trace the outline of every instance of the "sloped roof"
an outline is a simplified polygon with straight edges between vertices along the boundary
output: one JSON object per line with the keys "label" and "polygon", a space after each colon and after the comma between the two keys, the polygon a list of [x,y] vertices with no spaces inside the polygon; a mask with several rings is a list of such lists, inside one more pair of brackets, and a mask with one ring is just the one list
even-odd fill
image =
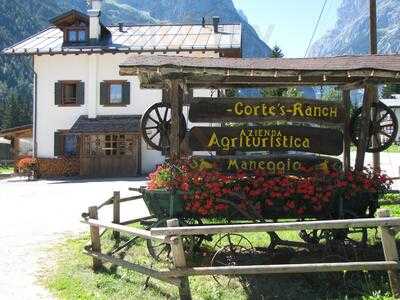
{"label": "sloped roof", "polygon": [[109,41],[104,41],[98,46],[87,46],[83,45],[71,46],[63,46],[63,32],[58,28],[54,26],[48,28],[2,51],[5,54],[79,54],[83,53],[122,52],[168,52],[191,51],[216,51],[233,49],[236,50],[241,50],[241,24],[220,24],[218,33],[214,33],[212,24],[204,27],[200,24],[170,25],[134,25],[124,26],[122,33],[117,26],[104,26],[111,34]]}
{"label": "sloped roof", "polygon": [[359,88],[365,86],[365,84],[396,83],[400,82],[400,55],[375,55],[308,58],[268,58],[258,59],[193,57],[175,56],[132,56],[120,65],[120,75],[140,76],[142,88],[160,88],[166,78],[177,79],[184,79],[188,87],[192,88],[243,87],[262,87],[274,85],[278,86],[321,85],[347,85],[347,88]]}
{"label": "sloped roof", "polygon": [[0,131],[0,137],[10,136],[13,135],[28,131],[32,131],[33,125],[31,124],[26,124],[28,125],[24,125],[10,128],[4,129]]}
{"label": "sloped roof", "polygon": [[69,132],[75,134],[103,133],[135,133],[140,132],[140,125],[141,115],[134,115],[108,116],[102,115],[104,116],[98,116],[93,119],[89,119],[88,116],[80,116],[77,121],[73,125]]}
{"label": "sloped roof", "polygon": [[330,57],[308,58],[266,58],[262,59],[258,58],[244,58],[240,59],[236,58],[210,58],[206,57],[202,58],[195,57],[173,56],[154,56],[150,57],[140,56],[131,56],[119,66],[123,67],[141,67],[146,68],[167,67],[180,69],[181,68],[197,68],[231,70],[238,70],[271,71],[279,70],[284,71],[340,71],[363,70],[383,70],[395,72],[400,72],[400,55],[364,55],[360,56],[344,56]]}

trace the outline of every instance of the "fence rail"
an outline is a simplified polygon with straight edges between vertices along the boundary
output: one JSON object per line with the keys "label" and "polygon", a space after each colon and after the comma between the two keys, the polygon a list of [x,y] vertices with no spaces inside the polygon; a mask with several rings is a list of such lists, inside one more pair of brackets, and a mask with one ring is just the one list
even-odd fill
{"label": "fence rail", "polygon": [[[93,269],[97,269],[102,266],[102,262],[109,262],[174,285],[178,286],[181,299],[192,299],[188,277],[193,276],[262,274],[302,273],[325,272],[360,271],[368,270],[373,271],[383,270],[387,271],[392,292],[394,298],[400,298],[400,283],[398,274],[399,260],[395,237],[396,233],[400,230],[400,218],[390,217],[390,211],[386,209],[378,209],[377,218],[316,221],[248,224],[191,226],[180,227],[177,219],[168,220],[166,228],[155,228],[147,230],[130,227],[120,223],[120,202],[142,199],[138,196],[121,199],[119,192],[115,192],[114,196],[98,207],[89,207],[89,213],[81,214],[84,218],[83,223],[90,225],[91,241],[91,246],[84,252],[93,258]],[[258,265],[206,267],[188,267],[182,240],[182,236],[199,235],[206,235],[235,233],[289,231],[357,228],[371,228],[378,227],[380,232],[385,261],[348,262],[297,264],[271,265]],[[103,254],[101,250],[101,241],[100,228],[111,229],[115,238],[119,238],[120,232],[131,236],[170,244],[173,261],[173,268],[169,270],[157,270],[129,262],[111,255]],[[98,209],[109,204],[113,204],[113,222],[105,222],[98,220]],[[153,218],[149,216],[144,218],[131,220],[123,223],[130,224]],[[140,189],[134,189],[137,193]]]}
{"label": "fence rail", "polygon": [[315,221],[297,222],[271,223],[243,224],[231,225],[191,226],[172,228],[155,228],[151,229],[152,235],[186,236],[193,235],[200,235],[224,233],[236,233],[259,232],[285,231],[296,230],[309,230],[334,229],[357,228],[366,228],[382,226],[387,226],[391,227],[400,225],[400,218],[394,218],[388,217],[386,218],[344,219],[338,220]]}

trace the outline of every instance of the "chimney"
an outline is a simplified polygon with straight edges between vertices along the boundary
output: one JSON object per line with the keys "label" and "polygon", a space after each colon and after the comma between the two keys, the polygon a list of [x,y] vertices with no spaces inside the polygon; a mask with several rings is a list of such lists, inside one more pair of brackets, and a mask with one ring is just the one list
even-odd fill
{"label": "chimney", "polygon": [[120,32],[124,32],[124,23],[118,23],[119,31]]}
{"label": "chimney", "polygon": [[89,37],[91,42],[98,42],[100,38],[101,33],[100,16],[101,14],[102,0],[91,0],[91,9],[89,9],[87,13],[88,13],[90,19],[89,32]]}
{"label": "chimney", "polygon": [[219,29],[219,26],[220,20],[219,16],[213,16],[213,21],[214,33],[218,33]]}

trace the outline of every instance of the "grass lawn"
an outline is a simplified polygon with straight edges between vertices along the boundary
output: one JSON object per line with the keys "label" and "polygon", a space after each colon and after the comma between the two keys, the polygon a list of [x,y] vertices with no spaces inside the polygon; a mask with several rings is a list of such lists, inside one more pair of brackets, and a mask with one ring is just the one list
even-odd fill
{"label": "grass lawn", "polygon": [[14,172],[14,167],[10,166],[0,166],[0,174],[13,174]]}
{"label": "grass lawn", "polygon": [[[192,294],[194,299],[329,299],[391,299],[386,272],[345,272],[343,273],[322,273],[270,276],[249,276],[230,280],[226,277],[218,278],[223,286],[218,285],[212,277],[190,277],[190,283]],[[57,297],[61,299],[178,299],[178,288],[151,278],[146,288],[146,277],[135,272],[119,267],[114,267],[107,263],[104,269],[96,273],[91,270],[91,258],[82,253],[84,245],[89,241],[89,234],[85,234],[79,237],[73,237],[55,246],[50,249],[49,257],[55,257],[55,265],[42,273],[42,283]],[[126,260],[155,268],[165,269],[169,263],[154,262],[149,256],[144,241],[138,240],[135,245],[122,254]],[[270,238],[264,233],[246,235],[255,248],[265,246]],[[116,244],[107,233],[102,239],[102,249],[103,253],[115,248]],[[381,248],[375,237],[375,230],[370,230],[370,241],[371,247],[381,257]],[[294,240],[299,240],[296,232],[285,232],[279,235],[283,238]],[[283,247],[274,257],[274,261],[279,261],[281,255],[291,250]],[[304,253],[299,252],[291,263],[304,262]],[[398,205],[389,205],[393,215],[400,216],[400,210]],[[195,260],[206,260],[200,253]],[[315,256],[315,262],[321,262],[321,256]],[[212,242],[205,242],[205,249],[209,248]]]}
{"label": "grass lawn", "polygon": [[[392,145],[387,149],[383,152],[394,153],[400,153],[400,145],[396,145],[394,144]],[[351,147],[351,151],[354,152],[358,151],[357,150],[356,146],[352,145]]]}

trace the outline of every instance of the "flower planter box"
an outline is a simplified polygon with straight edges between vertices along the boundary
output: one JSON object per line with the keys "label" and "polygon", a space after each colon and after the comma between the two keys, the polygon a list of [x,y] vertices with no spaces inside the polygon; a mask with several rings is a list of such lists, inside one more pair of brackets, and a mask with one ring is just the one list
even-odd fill
{"label": "flower planter box", "polygon": [[157,216],[158,218],[167,217],[180,217],[184,215],[184,205],[183,201],[181,197],[178,193],[174,193],[170,191],[164,190],[143,190],[143,198],[145,203],[151,214]]}
{"label": "flower planter box", "polygon": [[[378,206],[378,199],[376,195],[366,193],[361,195],[356,199],[347,200],[345,198],[341,204],[339,200],[333,202],[327,210],[319,212],[306,211],[301,217],[306,218],[328,219],[351,218],[358,218],[369,217],[371,213],[373,214]],[[158,218],[175,218],[196,216],[188,212],[184,209],[185,202],[182,197],[182,192],[173,192],[165,190],[148,190],[144,189],[142,192],[144,201],[150,213]],[[203,216],[197,215],[197,217],[208,217],[220,219],[225,219],[233,221],[247,220],[274,219],[284,219],[299,218],[299,215],[295,215],[283,209],[283,207],[264,207],[261,213],[261,216],[257,216],[251,209],[246,210],[244,214],[234,207],[229,207],[225,212],[218,214]],[[369,209],[369,215],[366,214]]]}

